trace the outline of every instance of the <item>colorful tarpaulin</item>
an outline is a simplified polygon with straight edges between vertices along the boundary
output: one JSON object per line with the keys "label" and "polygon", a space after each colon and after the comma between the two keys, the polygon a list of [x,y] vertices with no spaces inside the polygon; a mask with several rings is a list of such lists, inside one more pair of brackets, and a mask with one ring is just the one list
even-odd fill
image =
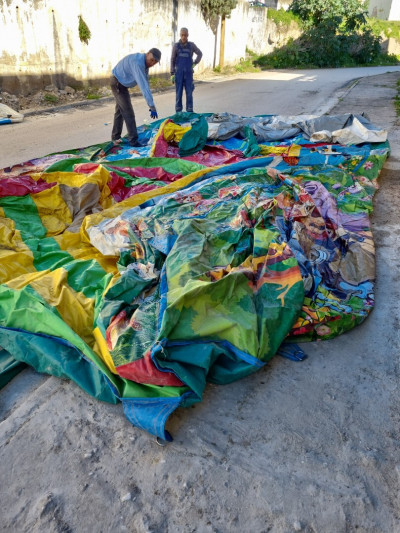
{"label": "colorful tarpaulin", "polygon": [[[132,423],[164,439],[171,438],[165,428],[168,417],[178,406],[188,406],[201,400],[206,382],[226,384],[257,371],[280,350],[291,353],[290,343],[318,339],[330,339],[362,322],[374,306],[375,256],[369,217],[380,171],[390,151],[384,133],[371,125],[365,117],[275,117],[268,115],[256,117],[181,113],[139,129],[142,148],[106,143],[46,156],[0,171],[0,386],[6,384],[25,363],[40,371],[71,379],[96,398],[110,402],[122,401],[125,414]],[[338,144],[338,131],[343,138],[360,144]]]}

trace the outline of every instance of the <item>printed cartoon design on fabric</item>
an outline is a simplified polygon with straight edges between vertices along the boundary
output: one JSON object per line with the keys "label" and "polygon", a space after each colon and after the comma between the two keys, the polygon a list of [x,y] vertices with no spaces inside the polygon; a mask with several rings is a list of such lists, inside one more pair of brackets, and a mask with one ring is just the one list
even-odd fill
{"label": "printed cartoon design on fabric", "polygon": [[[169,438],[164,424],[176,407],[200,401],[207,382],[228,383],[255,372],[274,356],[283,342],[330,339],[365,320],[374,305],[375,253],[369,218],[381,168],[390,151],[383,133],[361,117],[271,117],[181,113],[138,129],[142,146],[133,149],[125,141],[117,146],[106,143],[49,155],[0,171],[0,347],[0,384],[5,385],[26,362],[38,370],[72,379],[92,396],[111,402],[123,401],[125,415],[138,426],[162,438]],[[324,120],[334,123],[341,137],[354,141],[361,130],[361,143],[348,145],[323,141],[319,129],[332,140],[337,134],[324,127]],[[180,157],[180,145],[187,135],[185,149],[192,154]]]}

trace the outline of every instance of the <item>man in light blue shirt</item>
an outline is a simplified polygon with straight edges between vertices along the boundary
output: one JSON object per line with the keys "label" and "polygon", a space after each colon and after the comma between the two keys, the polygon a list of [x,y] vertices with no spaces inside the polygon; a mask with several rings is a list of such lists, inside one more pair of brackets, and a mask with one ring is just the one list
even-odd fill
{"label": "man in light blue shirt", "polygon": [[154,119],[158,118],[149,84],[148,73],[148,69],[152,67],[160,61],[161,53],[157,48],[153,48],[145,54],[141,53],[129,54],[119,61],[116,66],[112,69],[111,83],[111,87],[116,103],[112,133],[112,141],[116,144],[120,143],[124,120],[126,125],[128,133],[127,137],[128,141],[131,146],[138,146],[138,137],[135,116],[128,87],[129,89],[138,85],[150,109],[150,116]]}

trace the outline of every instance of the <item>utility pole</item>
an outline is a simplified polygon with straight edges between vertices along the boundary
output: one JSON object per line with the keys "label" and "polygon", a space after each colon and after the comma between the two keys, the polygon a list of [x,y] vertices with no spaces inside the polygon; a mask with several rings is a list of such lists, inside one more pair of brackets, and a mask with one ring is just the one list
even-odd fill
{"label": "utility pole", "polygon": [[224,66],[224,57],[225,37],[225,15],[221,15],[221,25],[220,46],[220,54],[219,67],[222,69]]}

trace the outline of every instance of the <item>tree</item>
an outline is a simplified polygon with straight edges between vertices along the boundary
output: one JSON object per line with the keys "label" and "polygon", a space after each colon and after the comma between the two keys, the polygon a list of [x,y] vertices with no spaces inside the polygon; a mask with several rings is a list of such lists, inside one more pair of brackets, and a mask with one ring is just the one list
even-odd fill
{"label": "tree", "polygon": [[366,3],[359,0],[293,0],[289,9],[303,21],[305,30],[299,41],[300,59],[305,62],[321,67],[335,67],[343,65],[371,63],[380,53],[380,38],[374,35],[368,23]]}
{"label": "tree", "polygon": [[212,17],[216,16],[220,16],[229,17],[231,12],[237,5],[237,0],[201,0],[201,7],[202,13],[206,21],[209,22]]}
{"label": "tree", "polygon": [[220,58],[219,65],[221,69],[224,65],[224,56],[225,34],[225,19],[230,17],[231,11],[237,6],[237,0],[201,0],[201,9],[204,19],[210,26],[216,35],[217,22],[221,16],[221,29],[220,52]]}
{"label": "tree", "polygon": [[343,30],[352,31],[363,26],[366,22],[366,18],[368,11],[366,5],[367,2],[360,2],[360,0],[294,0],[288,9],[297,15],[309,26],[316,26],[320,24],[330,23],[334,23]]}

